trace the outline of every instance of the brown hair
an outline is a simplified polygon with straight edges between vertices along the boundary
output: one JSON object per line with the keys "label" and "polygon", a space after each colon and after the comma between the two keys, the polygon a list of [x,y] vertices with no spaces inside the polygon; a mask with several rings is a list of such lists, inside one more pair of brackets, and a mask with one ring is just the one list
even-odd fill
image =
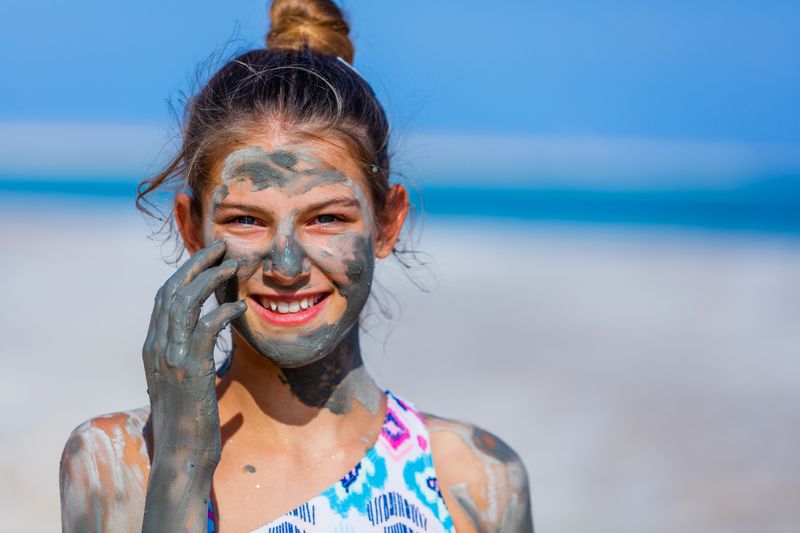
{"label": "brown hair", "polygon": [[[249,51],[227,62],[187,104],[180,150],[162,171],[139,184],[136,205],[145,214],[155,216],[153,196],[167,189],[183,189],[191,193],[191,215],[199,218],[202,210],[200,196],[210,179],[212,167],[222,154],[241,139],[269,128],[288,133],[296,137],[330,140],[344,146],[363,167],[377,219],[383,211],[389,186],[390,164],[388,149],[390,129],[385,113],[368,83],[350,66],[355,51],[349,37],[349,27],[338,7],[331,0],[275,0],[270,7],[271,28],[266,38],[267,48]],[[171,213],[165,221],[171,227]]]}

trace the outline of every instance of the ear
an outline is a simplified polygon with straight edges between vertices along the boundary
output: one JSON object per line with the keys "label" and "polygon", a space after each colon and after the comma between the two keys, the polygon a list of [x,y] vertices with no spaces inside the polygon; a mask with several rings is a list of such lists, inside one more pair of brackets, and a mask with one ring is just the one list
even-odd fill
{"label": "ear", "polygon": [[408,212],[409,206],[408,193],[406,188],[402,185],[396,184],[387,191],[386,202],[382,216],[380,218],[381,228],[378,236],[375,254],[378,258],[385,258],[391,253],[398,239]]}
{"label": "ear", "polygon": [[191,210],[191,199],[189,195],[181,192],[175,195],[174,210],[176,222],[185,246],[190,255],[192,255],[205,246],[201,226],[192,215]]}

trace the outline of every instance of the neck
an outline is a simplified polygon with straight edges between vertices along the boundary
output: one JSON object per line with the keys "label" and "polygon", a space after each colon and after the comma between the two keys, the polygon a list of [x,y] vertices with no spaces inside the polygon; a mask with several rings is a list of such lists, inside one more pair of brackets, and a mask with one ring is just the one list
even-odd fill
{"label": "neck", "polygon": [[234,347],[230,368],[220,380],[218,386],[221,419],[225,420],[224,405],[239,413],[258,409],[263,415],[248,418],[259,418],[268,423],[272,421],[284,425],[303,426],[312,421],[338,420],[341,425],[341,417],[349,418],[376,417],[381,409],[383,394],[366,370],[360,352],[358,328],[357,324],[336,348],[319,360],[308,365],[295,368],[281,368],[257,352],[240,336],[234,331],[233,337]]}

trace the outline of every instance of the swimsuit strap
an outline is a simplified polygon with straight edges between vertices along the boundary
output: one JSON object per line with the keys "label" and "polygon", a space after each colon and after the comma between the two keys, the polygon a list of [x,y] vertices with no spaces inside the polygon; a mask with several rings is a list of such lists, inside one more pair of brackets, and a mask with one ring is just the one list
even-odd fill
{"label": "swimsuit strap", "polygon": [[[381,432],[376,443],[348,473],[322,493],[288,513],[257,529],[252,533],[280,533],[377,531],[389,533],[403,533],[422,532],[448,533],[454,531],[452,520],[442,497],[430,450],[430,438],[423,418],[412,404],[386,391],[387,409]],[[213,510],[209,501],[209,533],[216,531]]]}

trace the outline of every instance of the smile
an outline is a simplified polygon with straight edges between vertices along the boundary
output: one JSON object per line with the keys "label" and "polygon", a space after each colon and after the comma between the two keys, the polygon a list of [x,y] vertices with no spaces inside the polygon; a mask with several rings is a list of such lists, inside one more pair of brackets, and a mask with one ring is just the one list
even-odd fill
{"label": "smile", "polygon": [[309,295],[289,300],[285,298],[274,296],[254,296],[253,299],[257,305],[253,306],[257,313],[268,322],[282,326],[295,326],[305,324],[317,316],[324,306],[330,293]]}

